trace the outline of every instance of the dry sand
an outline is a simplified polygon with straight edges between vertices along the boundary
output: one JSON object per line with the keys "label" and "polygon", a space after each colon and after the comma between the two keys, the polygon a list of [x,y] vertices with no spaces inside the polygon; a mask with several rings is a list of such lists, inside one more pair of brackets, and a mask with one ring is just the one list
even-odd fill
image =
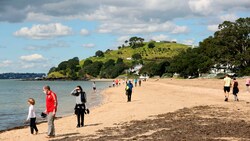
{"label": "dry sand", "polygon": [[[216,115],[221,117],[228,118],[233,115],[234,111],[238,112],[237,114],[243,114],[241,119],[245,122],[249,122],[250,118],[244,115],[250,114],[249,110],[250,94],[245,92],[245,80],[242,79],[238,80],[240,85],[239,102],[234,102],[232,93],[230,96],[229,102],[224,102],[223,84],[223,80],[207,79],[193,79],[189,80],[171,79],[164,79],[156,80],[152,79],[146,82],[143,82],[141,87],[135,87],[132,96],[132,102],[127,103],[126,95],[124,90],[125,86],[123,85],[113,88],[109,88],[102,93],[105,95],[104,103],[100,106],[92,109],[90,115],[85,115],[85,127],[80,128],[76,128],[76,116],[71,116],[62,118],[55,121],[56,131],[56,137],[52,140],[82,140],[86,139],[109,140],[129,140],[133,139],[144,140],[138,135],[142,130],[153,128],[148,132],[144,132],[143,137],[151,136],[150,140],[188,140],[192,139],[192,134],[180,136],[177,138],[170,137],[176,135],[171,133],[167,133],[165,129],[168,125],[158,124],[162,122],[169,122],[169,129],[170,125],[177,126],[172,122],[176,120],[176,117],[182,117],[184,124],[186,119],[197,119],[197,122],[201,116],[211,116],[211,113],[217,113],[212,116]],[[38,135],[30,135],[29,128],[19,129],[4,132],[0,134],[0,140],[16,140],[24,141],[35,140],[46,140],[47,124],[43,123],[38,125],[39,133]],[[121,132],[128,132],[133,130],[138,126],[138,134],[135,136],[132,135],[127,137],[116,138],[120,133],[114,133],[113,131],[118,130]],[[229,140],[237,140],[240,138],[225,134],[218,139]],[[149,126],[154,121],[154,127],[143,127],[139,128],[142,124],[140,121]],[[153,135],[157,135],[156,133],[167,134],[161,138],[154,138]],[[200,113],[200,117],[195,117],[191,118],[187,116],[193,116],[194,111],[196,113]],[[107,134],[112,134],[113,138],[107,138]],[[230,112],[222,114],[225,109]],[[164,116],[164,121],[160,121],[156,118],[162,119]],[[174,117],[171,112],[176,112]],[[211,111],[207,113],[201,113],[205,111]],[[180,129],[184,129],[184,127],[178,126]],[[250,140],[250,139],[244,137],[244,140]],[[195,141],[200,139],[196,136]],[[182,133],[179,130],[177,135]],[[209,122],[206,122],[206,124],[213,124]],[[250,126],[245,128],[250,130]],[[218,110],[214,110],[216,106]],[[166,115],[158,115],[160,114],[168,114]],[[165,126],[164,131],[162,125]],[[124,131],[119,129],[124,128]],[[191,113],[187,114],[189,110]],[[133,121],[132,124],[128,122]]]}

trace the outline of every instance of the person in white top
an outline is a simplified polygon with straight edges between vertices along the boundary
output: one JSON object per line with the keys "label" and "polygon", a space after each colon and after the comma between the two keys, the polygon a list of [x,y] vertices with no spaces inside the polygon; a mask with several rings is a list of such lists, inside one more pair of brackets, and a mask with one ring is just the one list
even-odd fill
{"label": "person in white top", "polygon": [[35,100],[33,98],[29,98],[27,102],[28,102],[29,106],[28,116],[27,117],[26,121],[29,121],[30,119],[30,128],[31,134],[33,134],[35,129],[36,133],[34,134],[38,134],[38,130],[36,124],[36,117],[34,105],[35,105]]}
{"label": "person in white top", "polygon": [[228,101],[229,95],[231,84],[231,78],[227,75],[229,74],[227,74],[224,79],[224,87],[225,99],[226,103]]}
{"label": "person in white top", "polygon": [[96,92],[96,85],[94,81],[92,85],[94,92]]}
{"label": "person in white top", "polygon": [[77,126],[76,126],[77,128],[85,126],[84,125],[84,116],[86,108],[86,105],[85,104],[87,101],[86,93],[83,91],[81,86],[77,86],[71,93],[71,95],[75,96],[76,98],[75,113],[77,116]]}

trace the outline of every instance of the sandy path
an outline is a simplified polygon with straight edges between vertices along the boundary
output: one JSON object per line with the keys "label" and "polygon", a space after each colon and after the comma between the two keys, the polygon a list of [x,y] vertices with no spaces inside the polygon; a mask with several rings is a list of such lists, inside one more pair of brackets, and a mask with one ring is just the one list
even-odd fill
{"label": "sandy path", "polygon": [[[55,124],[56,126],[56,139],[66,138],[73,136],[91,135],[96,133],[96,131],[105,127],[114,127],[116,123],[120,123],[135,120],[139,120],[148,118],[152,115],[162,114],[163,113],[172,112],[185,107],[191,107],[201,105],[212,105],[229,106],[236,109],[240,108],[250,100],[250,94],[244,92],[245,89],[244,84],[244,80],[239,80],[240,86],[240,93],[239,97],[241,101],[236,103],[232,101],[233,96],[231,95],[229,102],[223,102],[224,98],[222,88],[222,80],[195,79],[189,80],[164,79],[159,81],[151,80],[142,84],[142,87],[136,87],[133,92],[132,98],[132,102],[128,103],[126,101],[126,96],[124,90],[124,85],[116,88],[110,88],[105,91],[106,98],[104,103],[102,106],[92,109],[90,114],[85,116],[85,127],[81,128],[76,128],[76,116],[71,116],[56,120]],[[45,140],[45,137],[47,129],[47,123],[38,125],[39,133],[38,135],[30,135],[29,128],[8,131],[0,134],[0,140],[21,140],[25,141],[30,140]]]}

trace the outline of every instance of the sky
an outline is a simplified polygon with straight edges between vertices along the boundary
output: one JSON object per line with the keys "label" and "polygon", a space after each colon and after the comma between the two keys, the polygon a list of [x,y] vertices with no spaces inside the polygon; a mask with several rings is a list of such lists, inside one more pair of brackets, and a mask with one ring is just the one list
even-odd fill
{"label": "sky", "polygon": [[240,18],[250,17],[250,0],[138,0],[49,0],[0,0],[0,73],[14,72],[47,73],[51,67],[57,66],[60,62],[65,61],[74,57],[79,57],[80,60],[93,56],[97,50],[105,51],[108,49],[116,49],[132,36],[144,37],[145,41],[154,40],[158,41],[162,40],[173,41],[184,44],[191,45],[197,45],[206,38],[213,35],[214,32],[218,30],[218,25],[225,21],[234,21]]}

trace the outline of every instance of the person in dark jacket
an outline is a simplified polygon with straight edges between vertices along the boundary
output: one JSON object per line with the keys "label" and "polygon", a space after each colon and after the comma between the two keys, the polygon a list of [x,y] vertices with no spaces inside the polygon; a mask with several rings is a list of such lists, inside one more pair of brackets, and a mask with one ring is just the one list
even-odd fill
{"label": "person in dark jacket", "polygon": [[87,102],[86,93],[82,90],[81,86],[77,86],[71,93],[71,95],[76,96],[75,114],[77,115],[77,126],[75,127],[79,128],[81,125],[83,128],[84,124],[84,115],[86,107],[85,104]]}
{"label": "person in dark jacket", "polygon": [[132,94],[133,84],[132,85],[131,81],[129,81],[126,86],[126,93],[128,98],[127,102],[131,102],[131,98]]}

